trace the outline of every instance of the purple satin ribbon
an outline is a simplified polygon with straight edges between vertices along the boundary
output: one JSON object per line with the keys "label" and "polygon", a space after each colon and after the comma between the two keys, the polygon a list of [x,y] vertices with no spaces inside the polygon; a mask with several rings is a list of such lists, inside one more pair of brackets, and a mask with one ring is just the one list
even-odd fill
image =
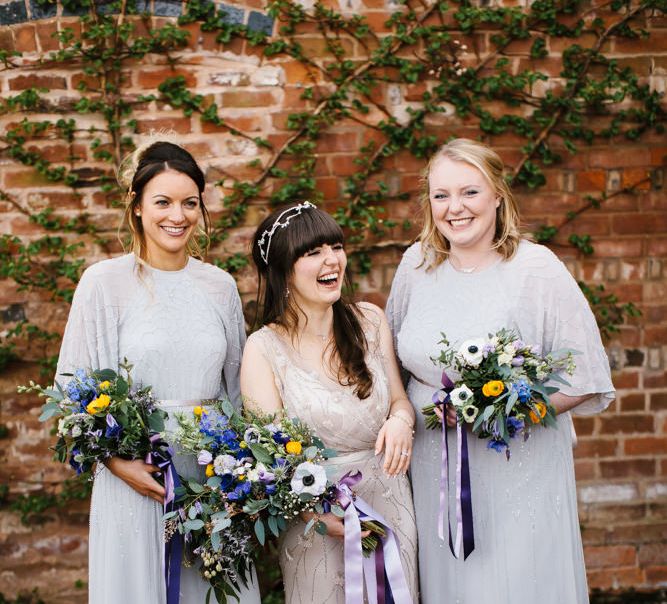
{"label": "purple satin ribbon", "polygon": [[447,494],[449,481],[448,436],[445,405],[450,402],[450,394],[455,386],[443,370],[441,381],[443,388],[435,393],[432,398],[432,402],[436,405],[442,405],[442,429],[441,446],[442,450],[439,511],[438,518],[438,537],[444,541],[444,525],[445,507],[447,512],[450,551],[458,559],[463,545],[464,561],[474,549],[474,534],[472,510],[472,499],[469,468],[467,433],[460,423],[457,423],[456,507],[457,523],[455,539],[452,538],[451,521]]}
{"label": "purple satin ribbon", "polygon": [[[176,509],[175,500],[175,489],[180,487],[180,481],[173,464],[173,451],[167,442],[162,438],[158,432],[150,436],[152,450],[146,455],[145,463],[157,466],[160,470],[164,479],[165,494],[164,503],[164,513],[166,514]],[[165,544],[163,567],[167,599],[167,604],[178,604],[180,596],[180,580],[182,549],[182,542],[179,536],[175,532]]]}
{"label": "purple satin ribbon", "polygon": [[[345,584],[346,604],[363,604],[364,588],[364,576],[367,582],[366,587],[369,604],[392,604],[396,602],[403,604],[412,604],[412,599],[408,588],[400,558],[400,552],[397,538],[390,526],[378,513],[361,498],[353,494],[351,488],[361,480],[362,474],[358,470],[355,474],[347,473],[337,483],[334,490],[335,502],[345,510],[345,537],[344,545],[345,567]],[[362,552],[361,535],[361,521],[372,520],[384,526],[386,533],[377,549],[369,558],[365,559]],[[371,577],[376,579],[372,582],[368,582]]]}

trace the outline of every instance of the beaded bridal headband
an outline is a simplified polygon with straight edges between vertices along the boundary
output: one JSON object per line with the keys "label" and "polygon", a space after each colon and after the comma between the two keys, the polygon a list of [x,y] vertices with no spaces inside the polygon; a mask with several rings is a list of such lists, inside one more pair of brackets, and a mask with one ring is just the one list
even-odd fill
{"label": "beaded bridal headband", "polygon": [[290,208],[281,213],[273,224],[270,229],[265,230],[257,242],[262,260],[268,266],[269,253],[272,237],[278,228],[287,228],[291,219],[301,214],[304,210],[316,208],[311,202],[307,201]]}

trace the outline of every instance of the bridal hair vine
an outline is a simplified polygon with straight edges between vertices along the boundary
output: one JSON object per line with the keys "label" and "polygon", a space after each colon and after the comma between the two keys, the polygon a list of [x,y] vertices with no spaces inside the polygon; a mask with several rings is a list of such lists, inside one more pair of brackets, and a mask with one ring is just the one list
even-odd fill
{"label": "bridal hair vine", "polygon": [[304,210],[316,208],[316,206],[308,201],[289,208],[281,213],[270,228],[265,230],[257,242],[262,260],[268,267],[269,261],[269,251],[272,238],[278,228],[286,228],[289,224],[291,219],[301,214]]}

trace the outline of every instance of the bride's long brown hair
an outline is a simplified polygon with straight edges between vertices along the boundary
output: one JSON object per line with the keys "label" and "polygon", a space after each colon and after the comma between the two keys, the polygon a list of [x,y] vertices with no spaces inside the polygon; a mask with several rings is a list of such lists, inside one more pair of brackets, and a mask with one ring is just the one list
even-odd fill
{"label": "bride's long brown hair", "polygon": [[[305,313],[288,293],[288,286],[296,261],[310,250],[325,244],[332,245],[345,243],[343,231],[330,215],[314,207],[303,210],[301,214],[292,218],[287,227],[276,229],[271,239],[267,264],[264,260],[258,242],[264,232],[269,231],[282,212],[297,205],[293,204],[275,211],[260,224],[253,238],[252,255],[259,274],[258,305],[262,325],[275,324],[284,328],[291,337],[295,338],[300,315],[307,319]],[[372,375],[364,360],[368,345],[362,326],[363,315],[355,303],[347,301],[342,297],[333,304],[333,341],[330,351],[331,356],[339,361],[338,380],[341,385],[354,386],[354,392],[361,400],[369,397],[373,384]],[[349,280],[346,272],[344,279],[345,289],[349,289]]]}

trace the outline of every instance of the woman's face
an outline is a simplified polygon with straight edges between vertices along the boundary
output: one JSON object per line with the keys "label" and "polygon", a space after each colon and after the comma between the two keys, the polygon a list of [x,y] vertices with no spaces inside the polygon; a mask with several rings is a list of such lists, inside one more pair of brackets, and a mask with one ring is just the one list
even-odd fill
{"label": "woman's face", "polygon": [[342,243],[330,245],[325,244],[307,252],[295,262],[289,284],[290,294],[301,307],[309,306],[313,307],[330,306],[340,299],[344,275],[347,263],[347,258]]}
{"label": "woman's face", "polygon": [[185,256],[186,245],[201,217],[201,212],[198,187],[190,177],[180,172],[168,170],[158,174],[149,181],[144,188],[141,201],[135,212],[140,218],[143,228],[148,255],[151,262],[158,262],[162,259]]}
{"label": "woman's face", "polygon": [[443,156],[433,164],[428,178],[430,206],[434,222],[439,232],[448,240],[452,252],[483,251],[490,249],[493,243],[496,226],[496,213],[500,200],[491,184],[477,168],[465,162],[452,160]]}

